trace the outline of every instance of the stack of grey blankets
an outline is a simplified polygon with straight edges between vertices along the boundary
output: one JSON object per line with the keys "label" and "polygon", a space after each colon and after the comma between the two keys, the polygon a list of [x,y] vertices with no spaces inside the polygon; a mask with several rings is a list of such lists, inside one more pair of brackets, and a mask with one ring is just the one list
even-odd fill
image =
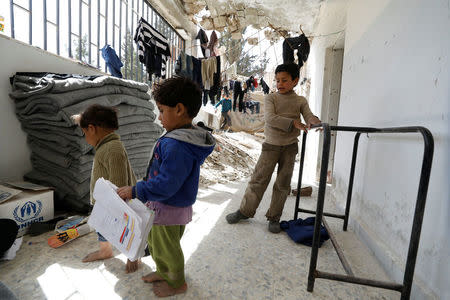
{"label": "stack of grey blankets", "polygon": [[33,170],[24,176],[25,180],[54,187],[55,191],[55,209],[73,209],[78,211],[87,212],[90,204],[90,178],[94,154],[94,150],[85,140],[81,128],[74,123],[71,116],[80,113],[93,103],[117,108],[119,120],[119,130],[115,133],[119,134],[128,154],[131,165],[138,179],[144,177],[153,146],[162,133],[162,128],[155,123],[154,105],[150,100],[147,84],[106,76],[88,76],[43,73],[18,73],[10,79],[13,89],[9,96],[15,101],[17,115],[25,132],[32,152],[31,159]]}

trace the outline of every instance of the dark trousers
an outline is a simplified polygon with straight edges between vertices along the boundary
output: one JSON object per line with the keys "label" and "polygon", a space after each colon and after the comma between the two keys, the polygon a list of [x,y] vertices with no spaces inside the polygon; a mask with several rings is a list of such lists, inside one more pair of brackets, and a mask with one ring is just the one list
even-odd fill
{"label": "dark trousers", "polygon": [[285,64],[294,62],[294,50],[297,49],[298,63],[299,67],[303,67],[303,62],[306,62],[310,51],[310,45],[308,40],[306,36],[303,34],[299,36],[291,38],[286,38],[283,43],[283,63]]}
{"label": "dark trousers", "polygon": [[229,112],[222,112],[223,122],[220,128],[220,129],[224,130],[227,125],[230,126],[231,126],[231,119],[229,115]]}
{"label": "dark trousers", "polygon": [[206,105],[208,101],[209,90],[204,90],[203,93],[203,106],[207,106]]}
{"label": "dark trousers", "polygon": [[245,104],[243,100],[245,92],[243,91],[242,90],[239,96],[239,112],[244,112],[246,111]]}
{"label": "dark trousers", "polygon": [[[243,98],[243,92],[241,87],[241,83],[240,81],[236,81],[234,82],[233,91],[233,111],[236,111],[236,106],[241,107],[237,105],[237,100],[239,96],[239,103],[241,103]],[[242,95],[242,100],[241,97],[241,93]],[[239,111],[241,111],[240,109]]]}

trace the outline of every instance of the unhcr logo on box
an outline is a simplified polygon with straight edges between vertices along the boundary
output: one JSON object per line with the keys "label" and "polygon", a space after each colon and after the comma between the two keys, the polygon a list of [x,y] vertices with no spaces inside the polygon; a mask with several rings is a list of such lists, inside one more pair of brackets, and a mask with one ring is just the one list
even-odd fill
{"label": "unhcr logo on box", "polygon": [[13,212],[13,217],[14,215],[15,220],[21,223],[20,228],[22,228],[26,227],[32,223],[42,221],[43,217],[42,216],[38,218],[39,215],[42,209],[42,203],[39,199],[35,201],[28,201],[21,205],[16,206]]}

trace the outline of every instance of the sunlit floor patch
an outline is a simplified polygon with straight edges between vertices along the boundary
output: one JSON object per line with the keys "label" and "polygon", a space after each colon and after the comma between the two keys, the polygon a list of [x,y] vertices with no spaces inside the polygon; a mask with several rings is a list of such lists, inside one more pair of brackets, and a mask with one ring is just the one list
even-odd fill
{"label": "sunlit floor patch", "polygon": [[92,269],[77,269],[60,265],[57,263],[48,267],[43,275],[37,278],[38,281],[47,299],[75,299],[79,298],[84,299],[122,299],[114,292],[114,286],[118,280],[116,276],[104,268],[103,263],[100,267]]}

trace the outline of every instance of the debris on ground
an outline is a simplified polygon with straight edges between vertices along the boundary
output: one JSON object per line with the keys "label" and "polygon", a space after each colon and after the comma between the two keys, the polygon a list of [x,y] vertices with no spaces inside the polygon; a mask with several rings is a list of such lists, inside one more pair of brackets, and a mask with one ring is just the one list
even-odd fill
{"label": "debris on ground", "polygon": [[251,134],[243,132],[225,132],[221,131],[213,134],[216,139],[216,146],[213,152],[207,158],[201,168],[200,175],[200,185],[209,185],[217,183],[225,183],[235,181],[250,176],[259,157],[261,146],[263,139],[262,135]]}

